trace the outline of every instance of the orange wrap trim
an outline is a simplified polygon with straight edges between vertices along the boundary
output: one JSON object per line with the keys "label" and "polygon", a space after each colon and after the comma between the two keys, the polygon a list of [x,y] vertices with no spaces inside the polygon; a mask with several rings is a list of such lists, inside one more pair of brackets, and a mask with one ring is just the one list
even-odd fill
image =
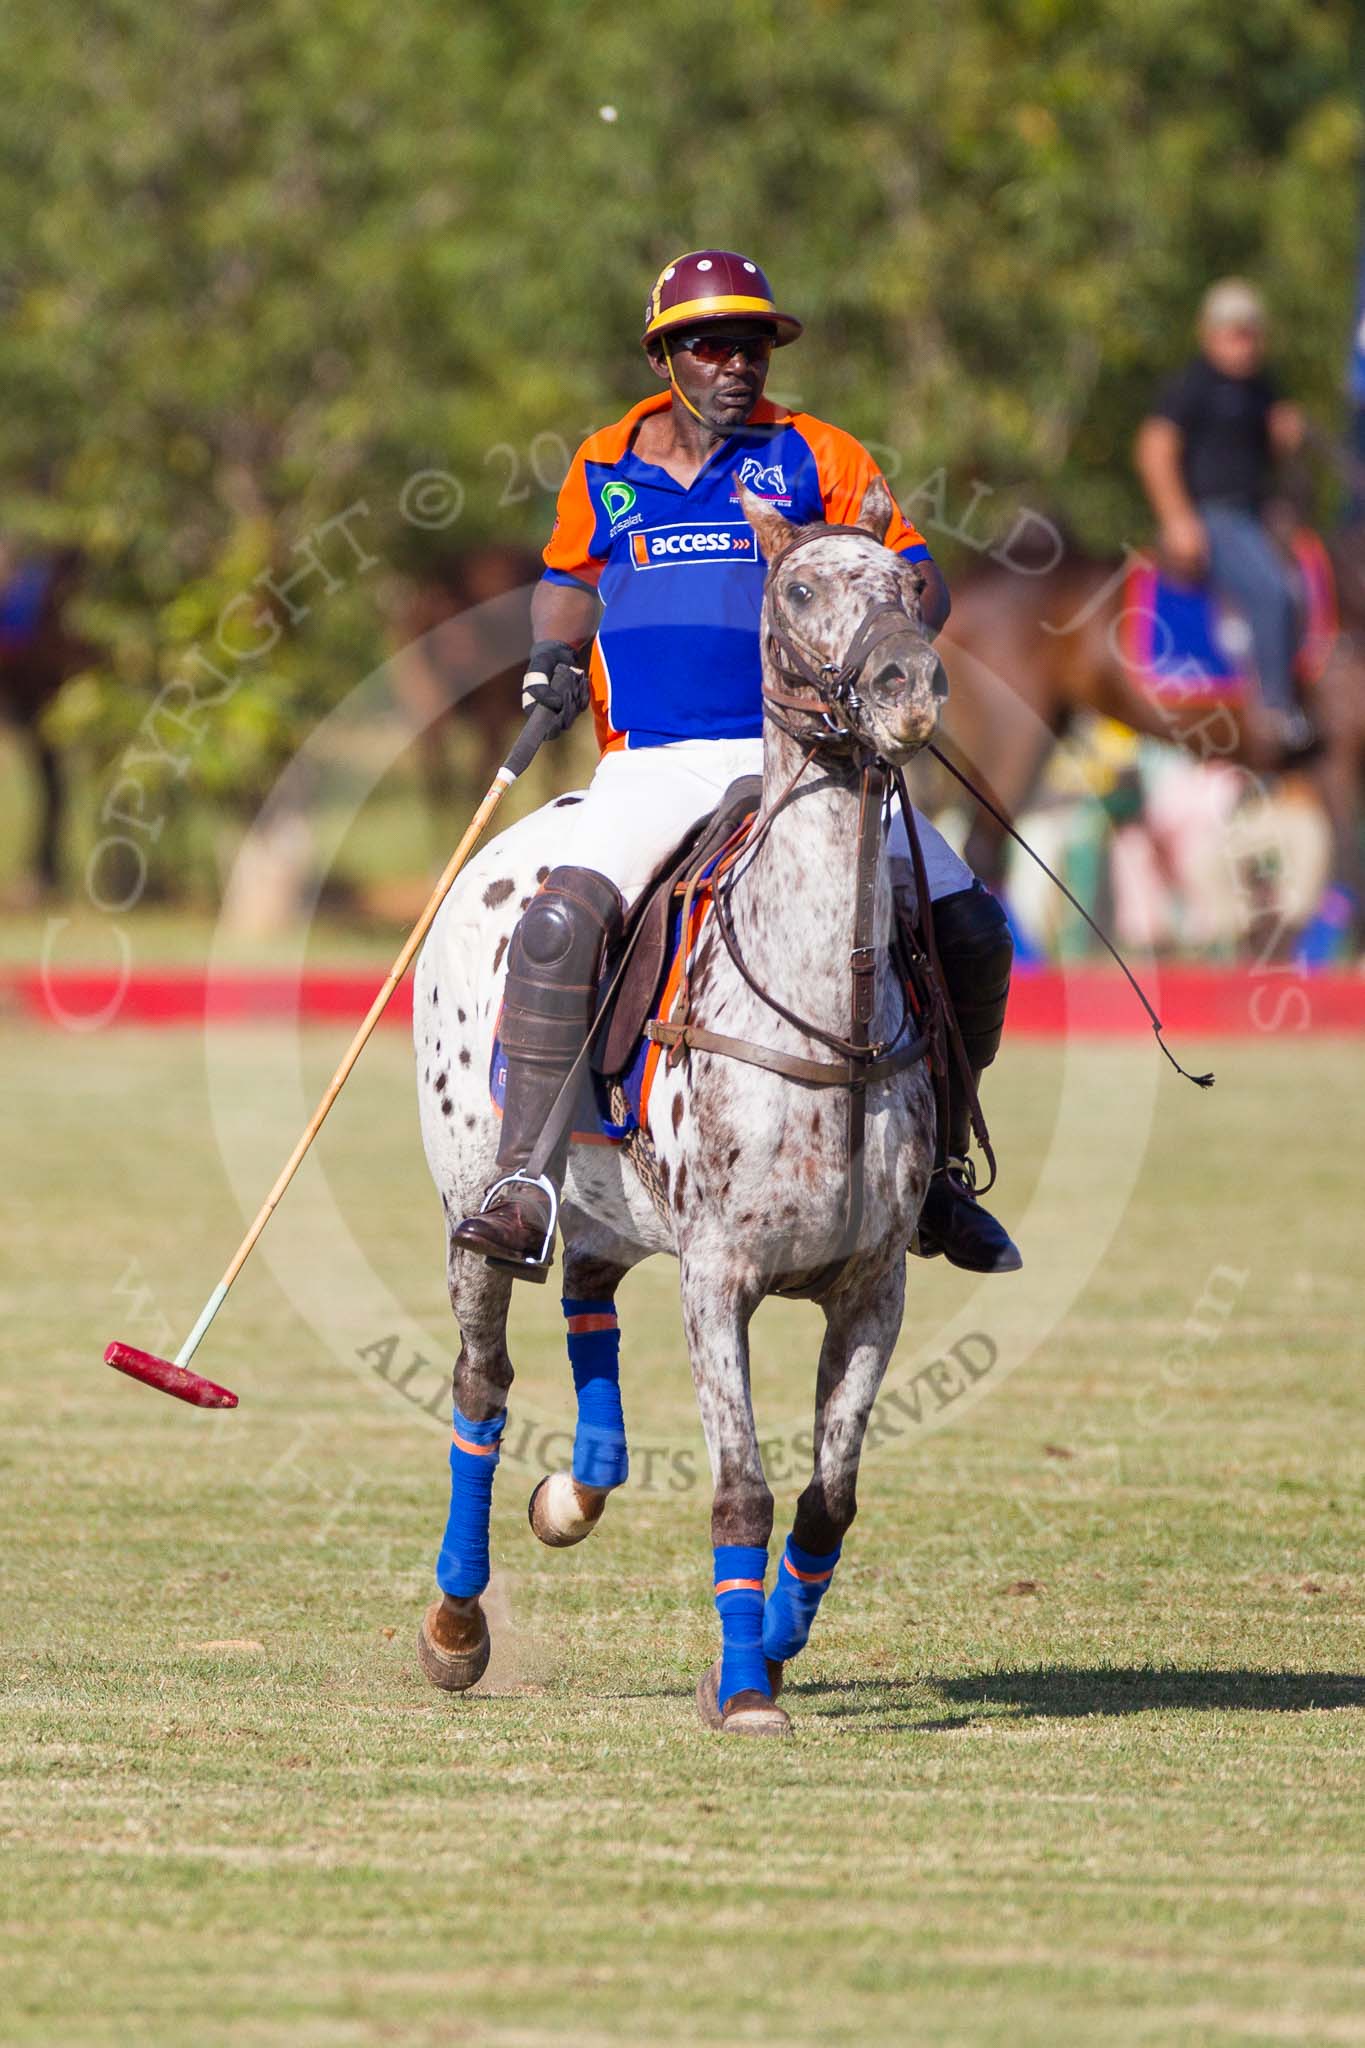
{"label": "orange wrap trim", "polygon": [[481,1444],[465,1440],[457,1430],[452,1429],[452,1440],[456,1447],[465,1453],[482,1457],[491,1457],[496,1455],[500,1447],[500,1437],[491,1444]]}
{"label": "orange wrap trim", "polygon": [[788,1556],[784,1555],[782,1562],[783,1568],[799,1581],[810,1584],[825,1584],[832,1578],[835,1568],[832,1566],[826,1570],[819,1572],[804,1571],[793,1564]]}

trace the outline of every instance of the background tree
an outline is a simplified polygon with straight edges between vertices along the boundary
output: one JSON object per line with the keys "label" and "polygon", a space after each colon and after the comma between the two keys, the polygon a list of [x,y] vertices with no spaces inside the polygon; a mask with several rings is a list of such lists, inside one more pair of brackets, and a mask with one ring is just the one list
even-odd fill
{"label": "background tree", "polygon": [[[962,503],[970,480],[1047,498],[1096,546],[1143,533],[1127,447],[1155,379],[1187,351],[1195,299],[1211,274],[1245,269],[1269,290],[1283,372],[1317,413],[1338,422],[1362,132],[1346,0],[967,0],[951,9],[826,0],[696,0],[654,15],[593,0],[465,0],[452,12],[415,0],[106,0],[78,36],[40,0],[9,0],[3,32],[9,95],[0,153],[0,532],[77,541],[94,557],[88,623],[110,640],[110,663],[63,707],[67,729],[112,750],[230,599],[328,519],[363,499],[378,570],[353,576],[293,628],[222,708],[194,759],[194,790],[253,804],[308,726],[382,654],[382,578],[472,539],[541,540],[566,454],[583,432],[649,387],[635,348],[646,288],[667,256],[706,240],[755,249],[809,329],[800,348],[778,358],[772,387],[878,442],[903,494],[941,466]],[[443,528],[403,517],[405,481],[431,467],[459,478],[464,508]]]}

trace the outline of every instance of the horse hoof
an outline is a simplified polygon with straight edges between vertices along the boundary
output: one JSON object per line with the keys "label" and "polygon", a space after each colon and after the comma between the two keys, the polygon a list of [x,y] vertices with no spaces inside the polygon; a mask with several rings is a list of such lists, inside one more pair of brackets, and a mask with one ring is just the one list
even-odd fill
{"label": "horse hoof", "polygon": [[733,1695],[722,1712],[717,1698],[721,1664],[718,1658],[702,1675],[698,1682],[695,1695],[698,1712],[703,1724],[714,1732],[751,1736],[789,1736],[793,1729],[788,1715],[775,1701],[755,1690],[747,1690]]}
{"label": "horse hoof", "polygon": [[578,1543],[591,1533],[600,1519],[608,1496],[606,1491],[579,1485],[569,1474],[560,1472],[543,1477],[533,1491],[528,1504],[528,1518],[532,1531],[541,1542],[551,1547],[567,1547]]}
{"label": "horse hoof", "polygon": [[443,1596],[429,1607],[418,1630],[417,1658],[424,1675],[437,1688],[451,1692],[464,1692],[478,1682],[487,1667],[492,1650],[486,1619],[476,1597],[472,1603],[457,1603]]}
{"label": "horse hoof", "polygon": [[767,1657],[766,1666],[772,1700],[777,1700],[783,1688],[785,1666],[784,1662]]}

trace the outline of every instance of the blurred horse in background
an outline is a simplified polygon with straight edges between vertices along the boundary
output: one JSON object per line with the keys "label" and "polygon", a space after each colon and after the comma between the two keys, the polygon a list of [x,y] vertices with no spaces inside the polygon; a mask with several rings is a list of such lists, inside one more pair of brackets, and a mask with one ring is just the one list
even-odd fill
{"label": "blurred horse in background", "polygon": [[38,815],[32,850],[20,882],[25,891],[51,892],[59,886],[61,845],[66,813],[66,788],[59,752],[44,730],[44,714],[66,681],[99,659],[100,649],[67,628],[65,613],[82,580],[85,563],[81,551],[70,547],[48,556],[19,557],[0,543],[0,717],[14,729],[33,769],[38,787]]}
{"label": "blurred horse in background", "polygon": [[[986,560],[953,580],[953,611],[941,641],[952,689],[945,715],[946,752],[1006,816],[1014,820],[1027,806],[1055,744],[1079,712],[1096,712],[1141,733],[1182,746],[1197,759],[1237,764],[1255,778],[1273,775],[1286,764],[1277,730],[1252,692],[1153,691],[1136,672],[1129,651],[1130,579],[1143,557],[1096,559],[1060,536],[1044,560],[1012,552],[1009,561]],[[1353,949],[1361,945],[1360,907],[1365,901],[1365,852],[1361,844],[1362,780],[1365,769],[1365,525],[1338,534],[1329,545],[1341,628],[1308,697],[1322,745],[1304,771],[1331,827],[1334,897],[1346,906]],[[1006,834],[984,810],[977,809],[964,852],[973,869],[997,889],[1003,884]]]}

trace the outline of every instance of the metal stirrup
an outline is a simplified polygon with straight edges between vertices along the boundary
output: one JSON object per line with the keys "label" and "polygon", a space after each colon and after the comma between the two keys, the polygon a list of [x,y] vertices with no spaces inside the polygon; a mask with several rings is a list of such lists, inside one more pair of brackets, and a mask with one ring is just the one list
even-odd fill
{"label": "metal stirrup", "polygon": [[496,1180],[487,1190],[480,1206],[479,1214],[486,1213],[497,1194],[508,1186],[523,1185],[537,1188],[547,1195],[550,1206],[550,1218],[539,1256],[522,1262],[529,1266],[544,1266],[550,1264],[557,1229],[559,1209],[559,1195],[553,1183],[544,1175],[533,1175],[519,1169]]}

